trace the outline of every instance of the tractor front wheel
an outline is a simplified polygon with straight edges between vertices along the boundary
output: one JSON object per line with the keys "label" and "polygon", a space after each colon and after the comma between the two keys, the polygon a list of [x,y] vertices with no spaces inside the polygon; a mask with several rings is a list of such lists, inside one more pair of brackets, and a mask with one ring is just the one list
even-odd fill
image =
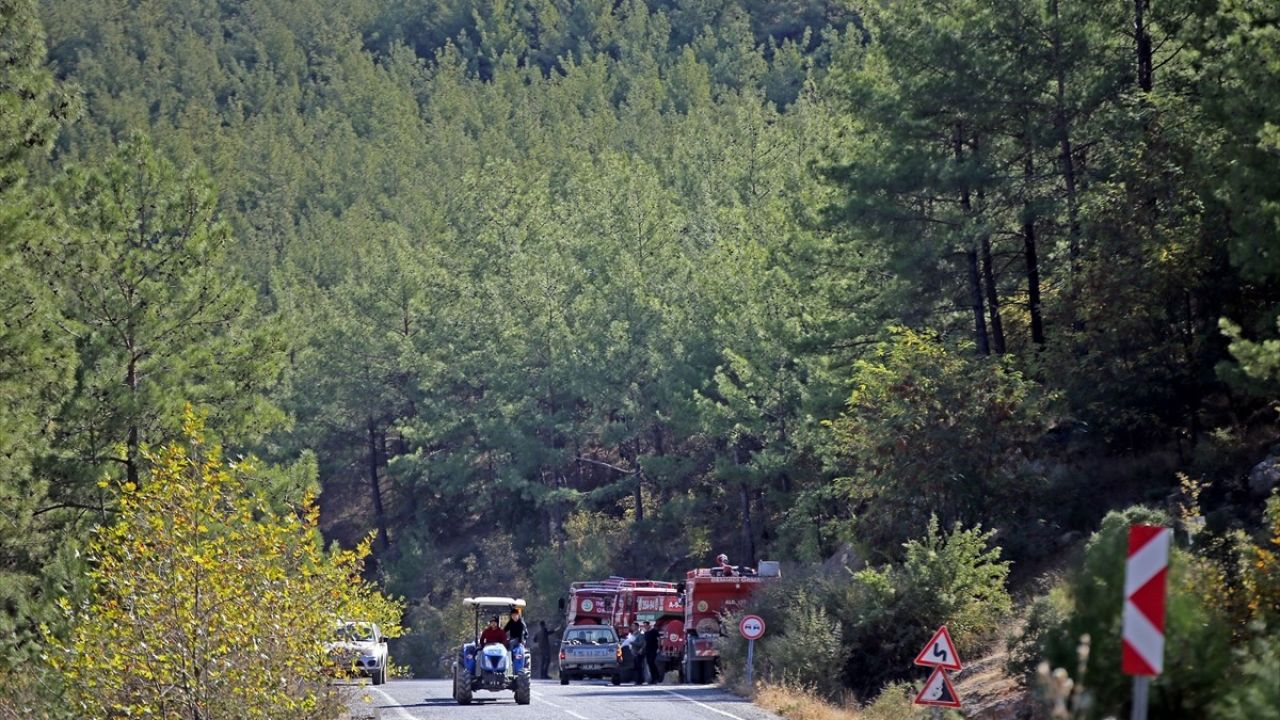
{"label": "tractor front wheel", "polygon": [[529,705],[531,701],[531,690],[529,677],[522,675],[516,679],[515,696],[515,700],[518,705]]}

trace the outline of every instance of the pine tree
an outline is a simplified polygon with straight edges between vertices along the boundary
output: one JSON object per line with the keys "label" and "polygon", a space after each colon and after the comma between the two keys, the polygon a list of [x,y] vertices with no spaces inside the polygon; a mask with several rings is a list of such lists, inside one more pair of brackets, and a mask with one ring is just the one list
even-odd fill
{"label": "pine tree", "polygon": [[136,484],[140,482],[138,460],[142,445],[163,443],[187,401],[210,413],[210,426],[230,440],[255,438],[281,420],[279,412],[267,398],[284,356],[280,334],[257,313],[256,297],[224,260],[230,238],[225,224],[217,220],[213,194],[194,171],[181,176],[141,138],[124,143],[100,168],[72,168],[57,181],[57,200],[65,207],[66,220],[39,249],[43,276],[56,297],[64,328],[75,344],[81,368],[75,391],[59,413],[60,456],[49,471],[60,480],[54,492],[58,504],[102,513],[109,505],[95,485],[104,473]]}
{"label": "pine tree", "polygon": [[35,460],[49,452],[52,425],[62,396],[70,387],[75,364],[70,342],[58,327],[60,320],[49,296],[30,264],[29,250],[45,238],[49,228],[36,211],[38,191],[28,183],[28,163],[43,160],[55,137],[59,120],[70,108],[44,65],[44,38],[33,3],[22,0],[0,1],[0,278],[0,432],[0,576],[0,667],[19,659],[22,647],[34,632],[33,603],[39,568],[55,549],[58,538],[38,512],[46,502],[47,486],[33,471]]}

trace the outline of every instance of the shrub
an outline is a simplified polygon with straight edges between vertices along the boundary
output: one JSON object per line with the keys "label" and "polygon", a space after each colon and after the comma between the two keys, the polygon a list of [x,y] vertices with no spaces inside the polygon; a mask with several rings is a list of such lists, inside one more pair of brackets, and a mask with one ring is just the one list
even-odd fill
{"label": "shrub", "polygon": [[[1124,569],[1129,525],[1137,523],[1168,525],[1166,516],[1146,508],[1138,507],[1108,514],[1086,546],[1082,567],[1071,577],[1065,597],[1056,598],[1038,623],[1030,625],[1024,643],[1031,647],[1038,645],[1042,654],[1054,667],[1076,668],[1078,640],[1086,634],[1093,640],[1083,677],[1075,680],[1086,684],[1095,697],[1089,717],[1104,717],[1122,710],[1130,694],[1131,680],[1120,671]],[[1152,682],[1152,717],[1204,717],[1230,664],[1229,628],[1217,606],[1226,591],[1220,572],[1210,564],[1176,548],[1171,552],[1166,622],[1165,671]],[[1055,624],[1049,612],[1064,616]]]}
{"label": "shrub", "polygon": [[987,522],[1007,530],[1033,526],[1043,510],[1039,495],[1045,482],[1027,461],[1049,425],[1054,398],[1005,362],[972,358],[918,332],[899,328],[870,358],[857,361],[845,414],[831,424],[834,431],[833,466],[847,476],[838,481],[845,495],[860,505],[852,530],[860,541],[873,548],[895,548],[936,513],[946,521]]}
{"label": "shrub", "polygon": [[1009,615],[1013,605],[1005,587],[1010,563],[1000,560],[1000,549],[989,545],[994,533],[980,528],[963,529],[958,523],[948,535],[941,532],[936,516],[929,521],[925,537],[905,543],[905,560],[900,564],[864,570],[854,574],[851,581],[837,597],[838,616],[843,620],[850,653],[845,669],[846,684],[864,698],[873,694],[887,683],[911,677],[912,661],[939,624],[947,624],[960,654],[972,654],[995,637],[1002,620]]}
{"label": "shrub", "polygon": [[[874,701],[862,709],[858,720],[923,720],[934,716],[931,710],[913,705],[913,699],[920,688],[910,683],[894,682],[883,688]],[[962,716],[957,711],[948,710],[939,712],[938,716],[947,720],[959,720]]]}
{"label": "shrub", "polygon": [[1022,633],[1009,638],[1007,646],[1008,652],[1006,670],[1029,686],[1031,681],[1044,657],[1042,642],[1047,632],[1053,632],[1066,623],[1073,606],[1069,588],[1064,583],[1052,586],[1045,595],[1036,598],[1029,607],[1025,626]]}
{"label": "shrub", "polygon": [[1265,627],[1259,627],[1258,637],[1246,648],[1239,651],[1237,669],[1224,691],[1224,696],[1213,705],[1211,716],[1214,720],[1280,720],[1280,636],[1266,636]]}
{"label": "shrub", "polygon": [[390,637],[399,633],[400,604],[384,597],[360,576],[372,536],[353,551],[323,551],[315,504],[307,502],[300,512],[277,512],[245,486],[252,467],[222,462],[220,448],[205,446],[202,423],[187,412],[185,445],[172,444],[157,454],[145,453],[150,469],[141,488],[125,483],[115,524],[102,529],[90,545],[92,597],[80,605],[61,600],[71,628],[68,639],[49,637],[51,665],[63,676],[70,706],[82,717],[232,717],[247,720],[329,718],[340,713],[343,703],[324,675],[332,662],[323,647],[340,619],[378,622]]}
{"label": "shrub", "polygon": [[[824,698],[831,699],[838,698],[844,690],[841,680],[841,673],[848,652],[841,625],[824,607],[821,588],[790,582],[786,585],[770,588],[767,598],[759,598],[756,604],[769,629],[765,637],[756,644],[755,676],[757,680],[781,686],[806,689]],[[745,666],[746,643],[736,632],[722,641],[721,664],[725,682],[731,684],[738,682]]]}

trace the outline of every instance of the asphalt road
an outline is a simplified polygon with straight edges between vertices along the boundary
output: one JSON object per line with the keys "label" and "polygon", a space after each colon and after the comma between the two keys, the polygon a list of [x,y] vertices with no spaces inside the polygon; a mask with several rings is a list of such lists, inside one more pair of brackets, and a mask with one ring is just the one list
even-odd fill
{"label": "asphalt road", "polygon": [[491,720],[778,720],[778,716],[764,711],[742,699],[724,692],[714,686],[669,685],[612,687],[608,681],[584,681],[561,687],[557,681],[534,681],[532,705],[516,706],[511,692],[493,693],[478,691],[471,706],[458,706],[451,696],[451,680],[392,680],[381,686],[358,689],[352,705],[354,717],[372,717],[381,720],[442,720],[464,718]]}

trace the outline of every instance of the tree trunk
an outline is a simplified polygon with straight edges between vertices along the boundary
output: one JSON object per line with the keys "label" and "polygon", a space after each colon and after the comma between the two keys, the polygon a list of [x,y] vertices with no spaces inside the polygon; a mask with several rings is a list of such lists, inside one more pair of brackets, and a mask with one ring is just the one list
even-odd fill
{"label": "tree trunk", "polygon": [[984,234],[980,242],[982,257],[982,264],[983,284],[986,292],[987,308],[990,322],[992,346],[995,354],[1004,354],[1006,349],[999,303],[992,258],[990,237]]}
{"label": "tree trunk", "polygon": [[[125,460],[126,480],[136,488],[139,481],[138,459],[141,440],[139,422],[136,415],[130,417],[126,440],[126,455]],[[130,395],[130,413],[137,413],[137,394],[139,383],[137,361],[130,346],[129,351],[131,355],[127,366],[126,377],[126,385],[129,389]]]}
{"label": "tree trunk", "polygon": [[974,325],[975,339],[978,353],[982,355],[990,355],[990,349],[987,330],[983,310],[983,301],[976,249],[970,249],[965,253],[968,267],[970,294],[970,300],[974,317]]}
{"label": "tree trunk", "polygon": [[373,419],[369,417],[368,422],[369,454],[368,462],[370,491],[374,511],[379,543],[384,551],[390,549],[388,532],[379,479],[379,462],[377,429]]}
{"label": "tree trunk", "polygon": [[1153,88],[1154,72],[1152,40],[1147,27],[1145,15],[1150,6],[1150,0],[1134,0],[1134,27],[1136,48],[1137,79],[1140,88],[1145,92],[1150,92]]}
{"label": "tree trunk", "polygon": [[1066,104],[1066,74],[1059,5],[1059,0],[1050,0],[1050,10],[1054,25],[1052,36],[1056,89],[1054,119],[1059,143],[1059,160],[1064,179],[1069,227],[1069,253],[1068,311],[1074,329],[1079,329],[1078,304],[1080,265],[1080,228],[1078,206],[1076,169],[1071,132],[1071,120]]}
{"label": "tree trunk", "polygon": [[1028,140],[1024,166],[1025,193],[1023,212],[1023,228],[1024,252],[1031,334],[1033,343],[1042,347],[1046,342],[1043,323],[1040,276],[1036,232],[1036,218],[1032,201],[1032,184],[1034,180],[1034,160],[1032,143]]}
{"label": "tree trunk", "polygon": [[[979,354],[990,355],[990,349],[987,328],[983,312],[983,297],[976,250],[971,244],[966,251],[970,290],[970,300],[974,316],[975,340]],[[956,123],[953,138],[954,159],[957,165],[963,164],[963,123]],[[972,207],[970,190],[966,182],[962,182],[960,190],[960,204],[966,220],[966,225],[972,214]]]}
{"label": "tree trunk", "polygon": [[639,440],[635,440],[634,452],[630,460],[631,464],[634,468],[635,480],[634,491],[635,513],[635,520],[637,524],[643,523],[645,518],[643,499],[643,482],[644,476],[639,463]]}
{"label": "tree trunk", "polygon": [[[740,509],[742,521],[741,547],[743,558],[740,564],[747,566],[754,566],[756,549],[754,540],[755,532],[752,519],[750,490],[746,481],[739,481],[739,489]],[[734,440],[732,450],[733,464],[739,471],[744,463],[743,452],[740,440]]]}

